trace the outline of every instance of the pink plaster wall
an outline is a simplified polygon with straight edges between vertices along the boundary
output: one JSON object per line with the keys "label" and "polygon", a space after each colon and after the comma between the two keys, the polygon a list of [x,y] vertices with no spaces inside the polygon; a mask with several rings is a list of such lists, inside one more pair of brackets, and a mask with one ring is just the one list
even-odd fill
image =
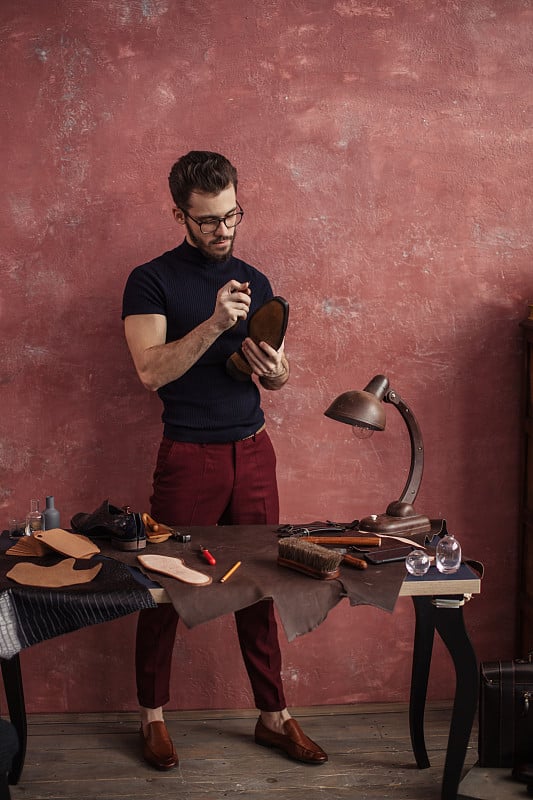
{"label": "pink plaster wall", "polygon": [[[531,183],[533,6],[523,0],[374,0],[233,0],[177,2],[170,0],[3,0],[0,10],[2,170],[0,264],[0,514],[3,520],[25,512],[31,498],[54,494],[66,525],[74,512],[93,509],[105,498],[146,510],[160,426],[160,402],[138,383],[124,342],[120,317],[122,287],[131,268],[178,242],[165,181],[171,162],[188,149],[216,149],[228,155],[239,167],[245,222],[239,230],[238,254],[264,269],[292,307],[287,349],[292,361],[292,379],[285,391],[264,397],[269,427],[278,452],[283,521],[345,520],[380,511],[401,492],[407,469],[408,441],[400,419],[390,407],[387,432],[363,443],[322,414],[332,398],[382,372],[413,407],[425,437],[426,471],[416,507],[431,516],[445,516],[467,553],[486,562],[483,592],[464,612],[480,659],[515,655],[520,357],[519,324],[533,295]],[[283,645],[286,685],[291,705],[407,699],[413,617],[410,601],[401,600],[394,615],[340,605],[316,633]],[[30,711],[134,709],[133,659],[134,616],[42,644],[22,655]],[[229,618],[180,634],[171,708],[245,707],[252,704]],[[452,696],[451,664],[439,643],[429,691],[434,699]]]}

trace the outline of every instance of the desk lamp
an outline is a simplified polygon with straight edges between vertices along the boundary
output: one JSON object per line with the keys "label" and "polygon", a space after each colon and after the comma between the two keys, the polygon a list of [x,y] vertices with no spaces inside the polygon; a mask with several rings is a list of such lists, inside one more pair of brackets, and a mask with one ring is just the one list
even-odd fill
{"label": "desk lamp", "polygon": [[400,413],[408,429],[411,446],[411,464],[406,484],[399,500],[391,502],[388,506],[385,513],[366,517],[360,521],[359,530],[379,534],[399,535],[429,532],[431,528],[429,518],[415,512],[413,505],[420,486],[423,470],[423,446],[421,432],[413,413],[396,391],[390,388],[388,379],[383,375],[376,375],[367,385],[363,391],[348,391],[336,398],[324,413],[328,417],[337,421],[349,424],[361,431],[360,438],[365,438],[372,435],[374,431],[384,431],[386,423],[386,415],[383,403],[392,404]]}

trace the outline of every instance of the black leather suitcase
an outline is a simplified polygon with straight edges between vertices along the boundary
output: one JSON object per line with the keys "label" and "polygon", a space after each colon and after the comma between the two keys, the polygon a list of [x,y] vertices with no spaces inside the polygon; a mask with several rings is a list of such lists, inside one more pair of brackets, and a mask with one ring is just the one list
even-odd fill
{"label": "black leather suitcase", "polygon": [[486,662],[481,663],[480,670],[479,720],[478,743],[479,765],[485,767],[511,767],[515,764],[528,762],[533,764],[533,665],[530,654],[529,660]]}

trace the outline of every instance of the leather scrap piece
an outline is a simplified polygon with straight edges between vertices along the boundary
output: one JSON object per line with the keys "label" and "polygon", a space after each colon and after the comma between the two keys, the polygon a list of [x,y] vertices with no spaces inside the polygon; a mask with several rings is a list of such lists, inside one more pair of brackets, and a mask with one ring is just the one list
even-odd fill
{"label": "leather scrap piece", "polygon": [[88,569],[74,569],[76,558],[67,558],[50,567],[30,562],[18,562],[10,571],[6,573],[6,577],[20,584],[27,586],[54,588],[66,587],[91,582],[98,574],[102,567],[101,562]]}
{"label": "leather scrap piece", "polygon": [[49,549],[44,543],[37,540],[33,534],[29,536],[23,536],[12,546],[6,550],[6,555],[10,556],[31,557],[40,557],[45,555],[51,551]]}
{"label": "leather scrap piece", "polygon": [[63,529],[58,528],[37,532],[29,536],[23,536],[11,547],[6,551],[7,555],[14,556],[41,557],[54,551],[73,558],[89,558],[99,553],[101,549],[85,536],[69,532]]}
{"label": "leather scrap piece", "polygon": [[35,534],[35,538],[42,542],[50,548],[64,555],[77,559],[89,558],[96,554],[100,553],[100,548],[88,538],[82,534],[71,533],[59,528],[39,532]]}

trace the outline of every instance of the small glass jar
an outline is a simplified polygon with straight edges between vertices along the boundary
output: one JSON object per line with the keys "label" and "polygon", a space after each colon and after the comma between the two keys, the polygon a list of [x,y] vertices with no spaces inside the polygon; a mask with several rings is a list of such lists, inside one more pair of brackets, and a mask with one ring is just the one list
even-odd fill
{"label": "small glass jar", "polygon": [[25,535],[26,521],[23,519],[14,518],[9,520],[9,534],[10,538],[15,539]]}
{"label": "small glass jar", "polygon": [[405,562],[407,571],[411,574],[417,576],[422,576],[428,572],[430,565],[430,557],[426,551],[419,549],[413,549],[407,556]]}
{"label": "small glass jar", "polygon": [[436,565],[439,571],[444,574],[451,574],[457,572],[461,565],[462,554],[461,550],[461,546],[457,539],[451,534],[447,534],[439,540],[436,550]]}

